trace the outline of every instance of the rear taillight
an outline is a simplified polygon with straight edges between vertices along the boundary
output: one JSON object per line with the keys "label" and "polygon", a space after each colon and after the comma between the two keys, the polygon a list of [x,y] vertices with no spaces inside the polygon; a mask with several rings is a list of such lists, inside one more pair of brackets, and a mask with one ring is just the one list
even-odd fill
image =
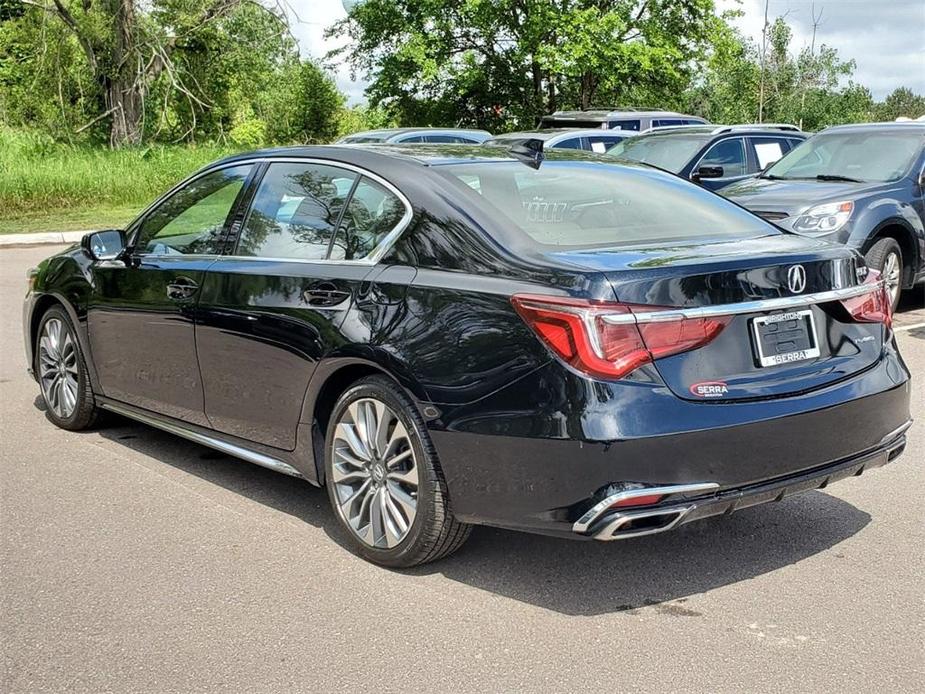
{"label": "rear taillight", "polygon": [[729,322],[730,317],[687,318],[674,314],[664,320],[637,324],[633,314],[634,310],[648,313],[672,310],[667,307],[639,306],[617,303],[534,295],[516,295],[511,299],[515,310],[553,352],[572,367],[593,376],[608,378],[621,378],[644,364],[663,357],[695,349],[713,340]]}
{"label": "rear taillight", "polygon": [[880,273],[875,270],[870,270],[863,285],[870,285],[870,292],[846,299],[841,302],[855,322],[882,323],[887,327],[891,327],[892,319],[892,301],[885,283],[881,282]]}

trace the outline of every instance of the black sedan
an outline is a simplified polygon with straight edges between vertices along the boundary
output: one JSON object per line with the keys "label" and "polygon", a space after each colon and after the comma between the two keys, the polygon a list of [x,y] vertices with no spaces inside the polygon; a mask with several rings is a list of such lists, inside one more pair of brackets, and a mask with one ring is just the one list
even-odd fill
{"label": "black sedan", "polygon": [[889,302],[882,284],[855,251],[786,232],[694,184],[646,166],[614,163],[576,152],[544,154],[540,149],[353,147],[320,146],[246,153],[214,163],[171,190],[122,231],[99,232],[45,262],[32,274],[24,311],[27,356],[52,423],[72,431],[92,426],[106,409],[327,488],[335,516],[357,553],[383,565],[406,567],[444,557],[462,544],[474,523],[578,538],[612,540],[648,534],[816,487],[894,460],[904,448],[909,418],[909,376],[891,332]]}

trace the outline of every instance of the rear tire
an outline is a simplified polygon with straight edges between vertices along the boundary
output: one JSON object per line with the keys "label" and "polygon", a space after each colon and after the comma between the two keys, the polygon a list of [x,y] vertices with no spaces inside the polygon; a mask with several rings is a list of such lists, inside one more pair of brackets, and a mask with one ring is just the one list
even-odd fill
{"label": "rear tire", "polygon": [[386,377],[372,376],[359,380],[342,394],[335,405],[327,428],[324,459],[326,486],[334,514],[357,554],[374,563],[392,568],[408,568],[440,559],[457,550],[468,537],[472,526],[457,521],[450,510],[447,490],[435,451],[422,417],[412,401]]}
{"label": "rear tire", "polygon": [[898,304],[902,289],[903,269],[904,271],[902,252],[898,243],[893,238],[882,238],[873,244],[865,256],[868,266],[879,271],[887,286],[890,295],[893,311]]}
{"label": "rear tire", "polygon": [[54,306],[43,315],[37,333],[34,368],[40,387],[47,418],[57,426],[66,430],[77,431],[89,428],[97,421],[99,413],[90,384],[86,365],[75,330],[67,313],[61,306]]}

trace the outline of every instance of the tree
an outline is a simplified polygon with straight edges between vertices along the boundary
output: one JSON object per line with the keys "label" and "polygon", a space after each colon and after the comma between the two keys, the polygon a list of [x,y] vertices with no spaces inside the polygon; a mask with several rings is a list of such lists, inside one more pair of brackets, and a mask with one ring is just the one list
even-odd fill
{"label": "tree", "polygon": [[108,119],[111,146],[139,143],[143,135],[146,99],[153,84],[161,79],[167,82],[172,92],[182,94],[192,110],[206,106],[194,79],[190,79],[177,64],[177,54],[192,47],[217,24],[234,15],[245,5],[273,15],[279,35],[287,33],[285,21],[270,9],[249,0],[157,0],[150,4],[135,0],[22,0],[23,4],[56,20],[76,42],[83,57],[98,104],[96,120]]}
{"label": "tree", "polygon": [[925,114],[925,96],[916,94],[906,87],[899,87],[889,94],[883,102],[875,106],[875,115],[878,120],[885,121],[893,121],[900,117],[917,118]]}
{"label": "tree", "polygon": [[346,19],[336,24],[329,34],[353,39],[349,47],[332,52],[331,59],[345,58],[354,71],[365,73],[372,81],[366,93],[373,105],[384,105],[402,121],[423,124],[464,124],[495,128],[513,125],[532,126],[540,115],[555,108],[619,104],[632,95],[649,94],[663,95],[682,90],[706,44],[714,6],[710,0],[368,0],[353,7]]}

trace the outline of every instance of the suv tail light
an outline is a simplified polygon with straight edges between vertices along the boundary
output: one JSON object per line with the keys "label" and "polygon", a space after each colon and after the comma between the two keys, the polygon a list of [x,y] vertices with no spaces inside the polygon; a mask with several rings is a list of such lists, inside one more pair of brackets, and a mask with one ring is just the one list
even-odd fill
{"label": "suv tail light", "polygon": [[716,337],[730,321],[730,317],[717,317],[694,319],[673,315],[665,320],[638,324],[633,317],[633,308],[650,312],[662,310],[671,311],[670,307],[637,306],[626,304],[539,295],[514,295],[511,300],[515,310],[553,352],[569,365],[589,375],[607,378],[621,378],[644,364],[659,358],[692,350],[704,345]]}
{"label": "suv tail light", "polygon": [[871,285],[871,291],[862,295],[846,299],[841,302],[855,322],[878,323],[883,323],[886,327],[890,327],[892,323],[892,301],[885,282],[881,282],[880,273],[875,270],[869,270],[864,282],[865,285]]}

